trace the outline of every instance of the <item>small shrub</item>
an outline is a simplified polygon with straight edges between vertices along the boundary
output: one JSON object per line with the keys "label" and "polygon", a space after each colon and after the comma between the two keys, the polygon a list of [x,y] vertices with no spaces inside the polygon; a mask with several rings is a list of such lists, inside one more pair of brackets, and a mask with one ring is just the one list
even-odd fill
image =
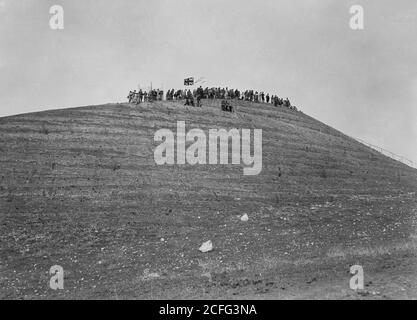
{"label": "small shrub", "polygon": [[43,124],[40,130],[40,133],[43,134],[47,135],[49,134],[49,130],[47,129],[45,124]]}

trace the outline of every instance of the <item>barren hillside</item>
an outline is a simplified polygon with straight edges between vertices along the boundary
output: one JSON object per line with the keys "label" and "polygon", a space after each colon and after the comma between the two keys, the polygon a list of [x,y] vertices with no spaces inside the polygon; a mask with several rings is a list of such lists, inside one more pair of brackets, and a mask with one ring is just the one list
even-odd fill
{"label": "barren hillside", "polygon": [[[170,298],[251,297],[258,296],[276,298],[307,297],[358,297],[349,290],[349,265],[361,263],[374,280],[388,276],[391,268],[404,268],[404,277],[417,278],[416,255],[417,171],[382,155],[302,113],[265,104],[235,102],[236,114],[220,112],[220,101],[204,101],[202,108],[185,107],[177,102],[144,103],[140,105],[112,104],[50,111],[0,118],[0,298],[36,298],[53,297],[76,298]],[[186,129],[243,128],[263,130],[263,170],[258,176],[244,176],[241,165],[155,165],[153,152],[158,143],[154,142],[154,133],[161,128],[176,130],[176,121],[186,121]],[[387,297],[417,296],[417,285],[407,287],[392,280],[398,285],[374,289]],[[49,289],[49,267],[60,264],[65,270],[65,290],[56,292]],[[213,241],[214,251],[207,253],[198,252],[199,245],[208,240]],[[240,215],[248,213],[249,221],[241,222]]]}

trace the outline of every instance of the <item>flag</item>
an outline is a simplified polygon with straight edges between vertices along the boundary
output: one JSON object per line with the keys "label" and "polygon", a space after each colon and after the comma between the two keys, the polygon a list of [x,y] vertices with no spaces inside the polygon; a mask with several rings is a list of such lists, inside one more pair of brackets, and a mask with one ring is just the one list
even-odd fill
{"label": "flag", "polygon": [[192,77],[184,79],[184,86],[189,86],[194,85],[194,79],[195,78]]}

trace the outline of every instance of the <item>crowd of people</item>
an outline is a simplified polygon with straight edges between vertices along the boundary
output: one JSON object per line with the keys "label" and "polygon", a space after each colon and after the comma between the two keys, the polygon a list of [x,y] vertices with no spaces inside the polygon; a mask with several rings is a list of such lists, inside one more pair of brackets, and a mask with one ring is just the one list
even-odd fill
{"label": "crowd of people", "polygon": [[[275,106],[281,106],[296,110],[298,109],[294,106],[292,106],[289,98],[283,99],[276,95],[271,95],[268,93],[251,90],[240,91],[236,89],[222,88],[202,88],[201,86],[192,90],[189,89],[179,90],[172,89],[167,91],[165,98],[167,101],[178,100],[185,100],[185,105],[201,107],[201,100],[204,99],[238,100],[247,101],[258,103],[265,103],[272,104]],[[164,100],[164,90],[154,89],[148,92],[140,90],[138,92],[134,91],[130,91],[128,98],[130,103],[137,103],[148,101],[159,101]]]}
{"label": "crowd of people", "polygon": [[129,103],[133,103],[140,104],[138,103],[143,102],[162,101],[163,99],[164,94],[163,90],[155,89],[149,90],[149,92],[145,90],[140,89],[138,92],[136,90],[132,91],[129,92],[128,99]]}

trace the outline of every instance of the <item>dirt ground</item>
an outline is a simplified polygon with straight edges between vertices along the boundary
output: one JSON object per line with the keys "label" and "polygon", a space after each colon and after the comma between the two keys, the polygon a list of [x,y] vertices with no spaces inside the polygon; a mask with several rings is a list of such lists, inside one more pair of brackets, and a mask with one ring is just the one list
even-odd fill
{"label": "dirt ground", "polygon": [[[268,105],[243,102],[235,103],[236,112],[231,114],[220,111],[220,101],[204,101],[202,109],[184,106],[175,102],[144,103],[140,105],[112,104],[51,111],[0,118],[0,299],[346,299],[417,299],[416,245],[417,171],[376,152],[302,113]],[[263,130],[263,169],[259,176],[244,176],[240,165],[156,165],[153,158],[154,134],[160,128],[174,129],[179,120],[186,121],[186,129],[243,128]],[[49,289],[49,269],[54,265],[61,265],[65,271],[64,289],[56,291]],[[364,266],[365,290],[353,291],[349,287],[351,265]],[[202,243],[212,240],[214,251],[203,253],[198,250]],[[245,212],[249,218],[245,223],[239,219]]]}

